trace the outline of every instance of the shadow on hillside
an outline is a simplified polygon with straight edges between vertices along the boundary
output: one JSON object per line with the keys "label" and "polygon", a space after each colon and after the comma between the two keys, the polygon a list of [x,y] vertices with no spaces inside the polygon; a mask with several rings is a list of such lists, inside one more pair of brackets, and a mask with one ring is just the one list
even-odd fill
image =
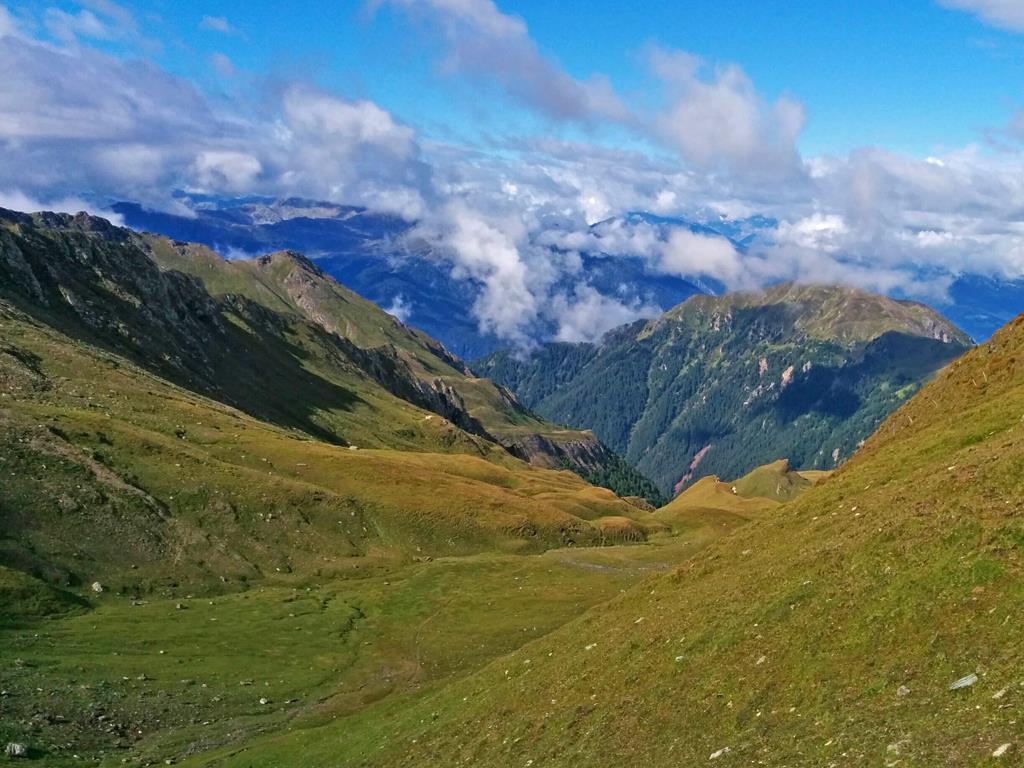
{"label": "shadow on hillside", "polygon": [[349,412],[363,400],[356,392],[312,369],[315,365],[338,371],[338,377],[359,376],[354,365],[323,331],[299,319],[278,314],[240,296],[210,297],[201,281],[179,272],[160,270],[134,246],[94,242],[74,243],[89,255],[80,261],[55,251],[55,243],[34,237],[19,244],[40,289],[34,296],[14,282],[14,290],[3,290],[21,312],[73,339],[119,356],[183,388],[237,408],[257,418],[287,428],[296,428],[327,442],[346,444],[344,436],[330,425],[330,412]]}
{"label": "shadow on hillside", "polygon": [[797,374],[793,381],[780,395],[774,407],[783,422],[788,423],[805,414],[813,412],[822,416],[843,419],[850,417],[868,400],[876,395],[876,391],[868,391],[863,385],[864,381],[883,379],[889,384],[889,391],[894,392],[902,387],[925,380],[965,352],[965,347],[915,335],[892,331],[883,334],[867,345],[858,360],[845,366],[819,367]]}

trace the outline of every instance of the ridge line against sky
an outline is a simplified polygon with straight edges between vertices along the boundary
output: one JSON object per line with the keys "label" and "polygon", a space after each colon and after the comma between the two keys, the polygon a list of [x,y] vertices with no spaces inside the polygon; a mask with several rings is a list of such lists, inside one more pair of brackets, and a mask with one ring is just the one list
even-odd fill
{"label": "ridge line against sky", "polygon": [[[122,5],[109,0],[0,4],[0,205],[22,209],[103,210],[105,202],[122,199],[187,214],[174,190],[224,195],[295,195],[369,207],[416,221],[412,239],[482,287],[473,310],[483,331],[526,345],[538,321],[553,324],[555,338],[578,341],[662,308],[601,293],[585,280],[581,252],[641,260],[652,273],[714,279],[733,289],[792,279],[847,283],[889,293],[940,300],[957,274],[1024,277],[1024,161],[1020,87],[1024,82],[1024,5],[1003,0],[910,0],[897,11],[884,5],[794,2],[776,18],[743,25],[760,4],[694,2],[686,27],[701,53],[666,42],[675,28],[656,12],[620,23],[625,33],[617,48],[607,23],[616,7],[597,1],[585,13],[533,2],[500,7],[489,0],[377,0],[371,4],[309,3],[287,24],[271,3],[142,2]],[[949,144],[911,152],[852,142],[841,152],[807,152],[817,113],[844,115],[843,100],[872,92],[921,104],[915,92],[891,84],[931,80],[940,93],[959,75],[952,58],[974,77],[987,76],[949,126]],[[792,46],[756,43],[751,34],[804,33],[851,21],[880,30],[881,40],[865,35],[859,52],[872,52],[913,23],[922,40],[904,39],[904,56],[925,67],[919,49],[959,40],[960,49],[932,51],[947,68],[913,80],[893,62],[856,61],[801,81],[816,101],[778,79],[799,71],[800,56]],[[703,221],[763,214],[777,221],[748,249],[716,235],[621,218],[634,209]],[[333,49],[356,76],[337,80]],[[831,100],[818,97],[830,73],[838,84]],[[922,120],[918,131],[930,136],[943,126]],[[859,73],[869,82],[853,85],[849,73]],[[900,144],[916,144],[904,127]]]}

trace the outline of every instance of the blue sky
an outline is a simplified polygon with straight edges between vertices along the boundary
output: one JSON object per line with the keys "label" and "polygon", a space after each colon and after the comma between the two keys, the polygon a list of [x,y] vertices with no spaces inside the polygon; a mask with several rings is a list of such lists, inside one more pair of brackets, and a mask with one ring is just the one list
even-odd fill
{"label": "blue sky", "polygon": [[[522,17],[541,50],[579,79],[597,72],[607,74],[619,90],[643,95],[652,87],[642,64],[643,50],[652,43],[693,52],[716,62],[737,62],[769,97],[789,93],[805,104],[809,119],[799,144],[804,154],[841,153],[862,145],[877,145],[922,155],[980,140],[988,129],[1005,124],[1024,98],[1024,40],[1016,33],[986,24],[975,15],[926,0],[839,2],[799,0],[778,3],[701,0],[645,3],[642,12],[624,11],[621,2],[596,0],[585,5],[529,1],[501,3],[502,11]],[[509,105],[492,93],[481,103],[480,90],[463,88],[457,79],[437,75],[437,45],[423,29],[424,23],[390,6],[373,10],[365,3],[311,0],[283,10],[281,3],[259,0],[212,3],[189,0],[174,2],[124,2],[165,47],[153,56],[171,71],[213,88],[207,58],[223,52],[240,68],[256,75],[309,78],[349,96],[370,98],[429,135],[470,137],[508,124]],[[226,34],[198,26],[206,15],[226,19],[234,31]],[[23,6],[40,14],[53,5],[75,13],[77,3],[35,2]],[[515,126],[538,125],[529,114],[518,114]],[[125,45],[105,44],[109,48],[124,51]],[[543,124],[545,131],[565,129]]]}
{"label": "blue sky", "polygon": [[[496,0],[406,0],[200,3],[196,0],[0,0],[0,207],[108,211],[112,201],[125,199],[190,216],[187,194],[297,196],[363,206],[404,217],[454,273],[483,287],[474,311],[485,329],[514,341],[531,319],[555,307],[571,326],[602,330],[595,318],[627,319],[651,311],[596,292],[579,270],[581,251],[642,260],[646,269],[671,276],[708,276],[732,289],[788,280],[838,282],[941,302],[959,275],[1024,279],[1024,3],[1002,0],[653,2],[632,13],[610,0],[577,4]],[[759,233],[756,247],[737,249],[725,239],[620,218],[638,210],[699,221],[741,220],[759,213],[777,222]]]}

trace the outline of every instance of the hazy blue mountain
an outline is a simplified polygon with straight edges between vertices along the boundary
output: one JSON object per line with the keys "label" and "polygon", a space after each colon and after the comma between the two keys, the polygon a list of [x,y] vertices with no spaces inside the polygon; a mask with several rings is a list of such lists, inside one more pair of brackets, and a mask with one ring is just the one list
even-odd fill
{"label": "hazy blue mountain", "polygon": [[[149,211],[134,203],[117,203],[114,208],[130,227],[208,246],[229,257],[250,256],[285,249],[303,251],[325,271],[356,292],[438,339],[457,356],[468,359],[483,356],[500,348],[504,343],[492,334],[481,332],[472,308],[481,288],[470,280],[454,279],[449,263],[435,256],[427,244],[404,237],[413,225],[397,217],[372,213],[362,208],[301,200],[252,197],[235,200],[189,197],[194,217]],[[615,258],[608,254],[581,254],[583,279],[600,292],[632,305],[665,309],[694,294],[719,292],[721,286],[652,272],[641,259]],[[678,220],[638,213],[627,216],[665,227],[691,224]],[[557,330],[553,325],[534,328],[537,337],[548,337]],[[580,278],[576,275],[563,286],[569,292]],[[694,231],[714,232],[697,224]]]}

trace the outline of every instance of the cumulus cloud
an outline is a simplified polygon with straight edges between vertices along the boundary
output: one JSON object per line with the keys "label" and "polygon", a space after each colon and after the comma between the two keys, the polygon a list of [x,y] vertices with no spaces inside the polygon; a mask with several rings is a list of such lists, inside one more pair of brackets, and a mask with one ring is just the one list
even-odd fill
{"label": "cumulus cloud", "polygon": [[802,165],[795,144],[806,122],[803,106],[787,96],[770,103],[758,92],[750,78],[736,64],[712,68],[702,59],[686,52],[654,49],[650,56],[652,69],[665,84],[668,92],[668,105],[654,117],[653,132],[678,151],[686,160],[707,171],[725,170],[742,175],[785,177],[797,173]]}
{"label": "cumulus cloud", "polygon": [[731,242],[725,238],[695,233],[686,229],[676,228],[670,234],[660,257],[659,266],[663,272],[684,277],[691,276],[703,276],[715,278],[731,287],[746,287],[748,278],[742,258]]}
{"label": "cumulus cloud", "polygon": [[79,44],[62,47],[10,34],[0,38],[0,171],[0,178],[18,179],[19,187],[32,193],[71,189],[135,199],[151,205],[167,207],[173,189],[188,188],[211,192],[293,194],[366,205],[415,218],[424,211],[423,191],[429,187],[429,170],[421,160],[414,132],[371,101],[351,101],[297,84],[281,91],[275,118],[269,121],[244,112],[225,112],[190,84],[143,60],[123,60]]}
{"label": "cumulus cloud", "polygon": [[573,77],[555,62],[542,54],[521,18],[503,13],[492,0],[378,0],[374,5],[395,5],[417,14],[437,26],[446,41],[447,53],[441,69],[475,78],[490,77],[513,97],[557,118],[589,122],[595,119],[626,120],[630,113],[607,78],[598,74],[584,81]]}
{"label": "cumulus cloud", "polygon": [[263,168],[258,158],[244,152],[229,150],[205,150],[200,152],[193,163],[192,170],[197,184],[203,188],[228,192],[243,193],[253,188]]}
{"label": "cumulus cloud", "polygon": [[975,14],[987,23],[1017,32],[1024,32],[1024,5],[1018,0],[938,0],[942,5],[948,8],[967,11]]}
{"label": "cumulus cloud", "polygon": [[[0,8],[0,178],[18,182],[0,196],[0,206],[103,212],[102,200],[131,199],[159,209],[181,205],[169,195],[174,189],[221,194],[294,195],[368,207],[402,216],[414,224],[408,237],[465,282],[481,329],[525,346],[542,337],[592,341],[612,326],[661,311],[655,302],[589,282],[583,264],[631,259],[630,269],[687,279],[710,278],[731,289],[787,280],[838,282],[921,297],[940,297],[958,273],[1024,277],[1024,157],[1012,148],[990,155],[975,146],[923,159],[865,147],[842,157],[801,158],[795,147],[804,123],[803,107],[787,97],[768,99],[739,67],[713,64],[679,51],[652,50],[648,62],[664,97],[657,108],[630,108],[603,80],[573,78],[535,46],[522,20],[501,12],[490,0],[385,0],[423,17],[443,33],[448,71],[486,76],[523,103],[563,121],[613,125],[673,150],[630,149],[554,136],[509,138],[485,147],[464,147],[426,139],[376,102],[339,96],[301,83],[281,84],[260,104],[223,103],[143,59],[118,58],[89,46],[88,40],[141,36],[130,13],[107,0],[88,0],[53,21],[45,42],[26,33],[36,27]],[[654,212],[680,221],[624,215],[631,211]],[[739,220],[756,213],[773,217],[749,226]],[[391,309],[397,314],[407,311],[399,298]]]}
{"label": "cumulus cloud", "polygon": [[454,277],[471,279],[483,286],[472,308],[483,331],[518,342],[527,342],[526,331],[538,318],[540,297],[551,280],[542,269],[531,270],[527,263],[527,231],[521,222],[483,214],[461,200],[454,200],[446,205],[438,215],[421,224],[417,233],[434,244],[442,255],[450,255],[455,264]]}
{"label": "cumulus cloud", "polygon": [[576,287],[571,295],[561,293],[554,296],[551,305],[551,312],[557,322],[554,340],[568,342],[596,342],[611,329],[641,319],[654,317],[661,313],[661,308],[651,304],[629,303],[602,294],[591,285],[581,284]]}
{"label": "cumulus cloud", "polygon": [[24,212],[51,211],[65,213],[75,213],[84,212],[103,217],[120,226],[124,225],[123,218],[115,212],[86,200],[73,197],[52,198],[44,200],[34,198],[17,189],[0,189],[0,208]]}
{"label": "cumulus cloud", "polygon": [[397,294],[394,298],[389,306],[384,310],[389,314],[395,317],[400,321],[404,323],[408,321],[412,314],[412,307],[401,294]]}
{"label": "cumulus cloud", "polygon": [[275,127],[275,140],[271,153],[277,172],[274,176],[276,189],[334,201],[360,202],[378,210],[397,214],[411,220],[424,215],[430,191],[430,168],[420,158],[420,148],[413,130],[395,120],[391,114],[371,101],[349,101],[305,86],[292,86],[282,95],[282,118]]}

